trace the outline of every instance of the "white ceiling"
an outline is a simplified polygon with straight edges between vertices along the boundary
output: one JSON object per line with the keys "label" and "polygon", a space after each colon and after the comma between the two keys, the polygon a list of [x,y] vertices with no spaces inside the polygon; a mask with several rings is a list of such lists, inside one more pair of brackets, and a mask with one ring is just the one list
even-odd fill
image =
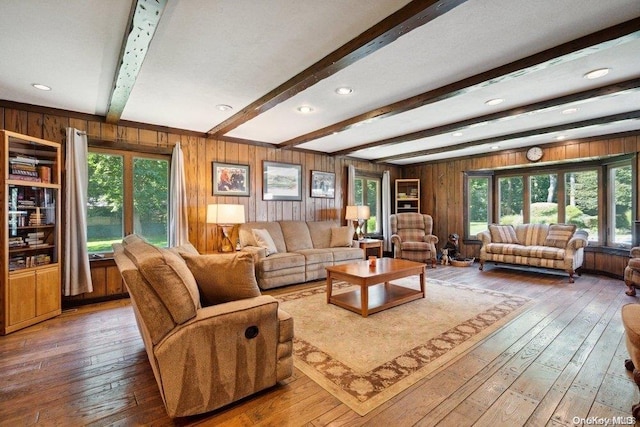
{"label": "white ceiling", "polygon": [[[482,153],[494,148],[513,149],[599,135],[640,131],[640,16],[640,0],[441,0],[437,1],[371,0],[169,0],[162,11],[163,0],[76,0],[3,0],[0,6],[0,53],[0,99],[103,116],[107,116],[123,44],[130,31],[130,12],[140,7],[160,7],[159,20],[140,69],[119,119],[193,131],[219,139],[252,141],[402,165]],[[388,44],[368,36],[381,28],[398,31],[381,20],[398,11],[403,34]],[[407,9],[418,10],[424,2],[438,8],[438,16],[413,29]],[[603,66],[612,69],[603,79],[586,80],[583,74]],[[589,36],[586,44],[561,50],[555,47]],[[348,85],[354,92],[345,96],[336,95],[335,88]],[[316,82],[301,90],[294,84],[305,77]],[[418,96],[422,102],[411,109],[404,100]],[[48,93],[32,88],[34,82],[53,87]],[[504,103],[487,107],[485,100],[503,97]],[[303,114],[296,110],[301,105],[311,106],[314,112]],[[233,106],[229,112],[216,109],[218,103]],[[578,109],[574,114],[561,114],[570,106]],[[355,50],[359,42],[369,49]],[[609,28],[604,36],[593,33]],[[246,115],[259,108],[260,115]]]}

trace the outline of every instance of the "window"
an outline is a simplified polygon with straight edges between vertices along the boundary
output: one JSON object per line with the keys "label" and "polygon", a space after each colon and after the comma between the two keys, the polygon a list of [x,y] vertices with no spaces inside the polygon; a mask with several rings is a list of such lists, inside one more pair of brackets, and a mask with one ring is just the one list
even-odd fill
{"label": "window", "polygon": [[599,206],[598,202],[599,184],[599,178],[598,169],[593,170],[579,171],[573,171],[565,173],[565,182],[564,186],[565,198],[565,217],[564,222],[568,224],[574,224],[579,228],[587,230],[589,234],[589,241],[595,242],[599,240]]}
{"label": "window", "polygon": [[499,178],[498,182],[499,188],[499,209],[498,216],[500,224],[510,224],[515,225],[523,223],[523,196],[524,192],[522,176],[518,176],[512,177]]}
{"label": "window", "polygon": [[630,162],[620,164],[615,164],[610,166],[609,170],[608,207],[609,205],[608,238],[608,245],[615,246],[630,247],[632,242],[632,234],[631,230],[632,218],[632,170]]}
{"label": "window", "polygon": [[89,253],[112,252],[112,243],[119,242],[126,234],[137,233],[156,245],[168,246],[168,209],[169,157],[129,152],[91,149],[88,156],[89,180],[87,215],[87,237]]}
{"label": "window", "polygon": [[467,172],[465,180],[466,237],[472,239],[491,222],[492,212],[500,223],[517,225],[523,223],[551,224],[561,222],[571,224],[588,231],[590,243],[625,249],[631,247],[633,239],[632,226],[636,192],[634,182],[633,159],[629,156],[622,156],[618,158],[575,164],[493,172],[494,181],[487,178],[487,172]]}
{"label": "window", "polygon": [[366,176],[356,174],[355,179],[355,201],[356,205],[365,205],[369,206],[370,212],[370,217],[365,224],[365,234],[382,234],[382,224],[379,220],[381,213],[381,178],[378,177]]}
{"label": "window", "polygon": [[491,222],[491,188],[492,176],[468,176],[466,183],[467,187],[466,195],[467,202],[465,237],[475,239],[478,233],[488,229],[488,226]]}
{"label": "window", "polygon": [[529,192],[530,196],[529,205],[529,223],[549,224],[558,223],[557,182],[557,175],[553,173],[547,173],[549,174],[531,175],[529,178]]}

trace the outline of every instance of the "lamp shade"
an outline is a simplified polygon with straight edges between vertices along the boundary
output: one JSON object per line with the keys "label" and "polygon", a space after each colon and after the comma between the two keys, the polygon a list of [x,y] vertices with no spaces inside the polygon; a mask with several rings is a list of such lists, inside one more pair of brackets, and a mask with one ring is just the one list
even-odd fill
{"label": "lamp shade", "polygon": [[346,207],[345,220],[351,220],[370,219],[370,211],[369,206],[357,206],[350,205]]}
{"label": "lamp shade", "polygon": [[235,224],[240,224],[245,222],[245,216],[244,205],[222,204],[211,204],[207,206],[207,214],[206,223],[213,223],[222,225]]}

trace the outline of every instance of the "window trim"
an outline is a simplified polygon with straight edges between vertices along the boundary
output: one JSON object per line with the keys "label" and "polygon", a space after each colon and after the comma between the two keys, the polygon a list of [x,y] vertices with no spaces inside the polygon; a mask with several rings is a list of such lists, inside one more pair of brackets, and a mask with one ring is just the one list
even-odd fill
{"label": "window trim", "polygon": [[463,240],[478,241],[477,235],[472,236],[470,233],[469,208],[469,180],[476,178],[488,178],[487,217],[488,224],[493,223],[493,201],[494,195],[493,191],[494,179],[494,173],[490,171],[465,171],[464,174],[463,188],[464,194],[463,228],[464,236]]}
{"label": "window trim", "polygon": [[[468,208],[469,204],[469,179],[488,175],[492,176],[492,186],[490,190],[490,224],[495,219],[499,218],[499,178],[518,176],[523,178],[523,222],[528,223],[530,219],[530,191],[529,184],[531,176],[552,173],[557,174],[558,221],[566,221],[566,193],[565,182],[567,172],[574,172],[596,170],[599,182],[598,199],[604,203],[598,203],[598,233],[597,240],[589,240],[591,246],[614,250],[619,249],[627,250],[629,246],[617,243],[609,244],[610,235],[609,230],[611,213],[609,171],[611,167],[630,164],[632,169],[632,196],[631,202],[632,208],[632,217],[637,211],[638,195],[637,154],[633,153],[590,161],[557,163],[552,165],[536,166],[525,166],[517,169],[464,171],[464,225],[465,239],[472,243],[476,243],[480,241],[469,234]],[[636,231],[633,223],[631,227],[632,237],[631,247],[640,236],[635,235]]]}
{"label": "window trim", "polygon": [[[171,162],[172,158],[171,151],[163,148],[136,146],[135,149],[131,146],[127,144],[119,144],[118,148],[105,147],[100,145],[90,143],[88,146],[88,153],[99,153],[107,155],[121,156],[123,160],[123,214],[122,218],[123,224],[123,237],[134,233],[134,194],[133,179],[134,159],[138,158],[163,160],[167,161],[168,174],[168,198],[170,194],[171,178],[170,180]],[[91,253],[89,257],[99,254],[110,258],[114,252],[107,252]],[[166,233],[170,233],[169,228]]]}
{"label": "window trim", "polygon": [[[372,173],[374,172],[356,170],[354,176],[354,186],[356,181],[361,180],[377,180],[377,185],[376,206],[378,214],[376,223],[379,230],[371,232],[365,228],[366,236],[370,238],[375,238],[382,237],[383,232],[382,227],[382,182],[383,178],[382,174]],[[365,185],[363,185],[363,204],[367,205],[367,201],[366,192],[364,191]],[[353,190],[355,195],[355,187]]]}

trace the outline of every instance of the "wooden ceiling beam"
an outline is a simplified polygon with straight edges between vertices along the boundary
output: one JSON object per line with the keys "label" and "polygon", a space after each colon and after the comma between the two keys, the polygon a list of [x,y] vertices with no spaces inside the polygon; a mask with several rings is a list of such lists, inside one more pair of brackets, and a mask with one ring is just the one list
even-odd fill
{"label": "wooden ceiling beam", "polygon": [[105,122],[114,124],[119,121],[127,103],[154,34],[166,5],[167,0],[134,0],[129,19],[129,26],[124,38],[120,54],[120,61],[115,75]]}
{"label": "wooden ceiling beam", "polygon": [[[640,78],[629,80],[560,97],[513,108],[506,110],[426,129],[357,146],[341,150],[329,154],[333,156],[344,156],[359,150],[380,146],[407,142],[456,131],[481,123],[505,119],[523,114],[538,112],[551,108],[582,101],[601,98],[629,90],[637,90],[640,86]],[[405,153],[403,158],[411,157],[413,153]]]}
{"label": "wooden ceiling beam", "polygon": [[577,129],[590,126],[602,125],[627,120],[637,119],[640,118],[640,110],[633,111],[576,122],[535,129],[503,135],[436,148],[423,150],[375,159],[374,163],[382,163],[409,158],[419,157],[446,152],[451,152],[475,146],[500,142],[520,138],[555,132],[560,132],[573,129]]}
{"label": "wooden ceiling beam", "polygon": [[[520,77],[524,74],[540,70],[562,62],[571,61],[592,54],[595,49],[606,49],[616,45],[640,38],[640,17],[591,34],[496,68],[450,84],[364,113],[340,122],[278,144],[277,148],[284,148],[299,145],[326,136],[349,129],[355,125],[373,119],[388,118],[426,105],[444,100],[512,78]],[[353,147],[349,149],[331,153],[335,155],[340,155],[379,145],[389,144],[388,140],[381,140]]]}
{"label": "wooden ceiling beam", "polygon": [[311,66],[230,117],[207,132],[215,137],[220,137],[317,83],[322,80],[346,68],[391,43],[401,36],[443,15],[457,6],[463,3],[467,0],[413,0],[402,8],[323,58]]}

